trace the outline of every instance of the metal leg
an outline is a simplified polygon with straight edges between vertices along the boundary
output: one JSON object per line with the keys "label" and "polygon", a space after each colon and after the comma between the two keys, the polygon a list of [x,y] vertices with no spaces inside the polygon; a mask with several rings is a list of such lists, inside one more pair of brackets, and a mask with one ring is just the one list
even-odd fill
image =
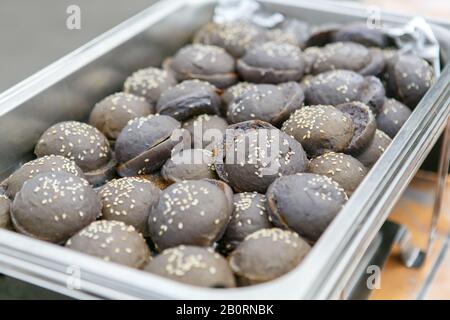
{"label": "metal leg", "polygon": [[397,235],[397,242],[400,247],[400,255],[404,264],[409,268],[417,268],[422,266],[431,248],[436,234],[438,221],[441,212],[445,188],[446,180],[448,174],[450,158],[449,147],[450,149],[450,118],[447,122],[441,147],[438,171],[438,177],[437,181],[433,208],[427,246],[424,250],[413,246],[411,242],[411,235],[405,226],[401,227]]}
{"label": "metal leg", "polygon": [[430,232],[428,242],[427,251],[430,249],[436,233],[438,220],[442,209],[445,187],[449,169],[450,155],[449,151],[450,147],[450,119],[448,119],[441,148],[439,163],[438,179],[436,189],[436,196],[435,196],[431,223],[430,228]]}
{"label": "metal leg", "polygon": [[419,248],[414,246],[411,241],[411,234],[409,230],[403,225],[401,225],[396,237],[396,241],[400,248],[400,256],[404,265],[409,268],[417,268],[421,266],[425,260],[427,250],[423,250]]}

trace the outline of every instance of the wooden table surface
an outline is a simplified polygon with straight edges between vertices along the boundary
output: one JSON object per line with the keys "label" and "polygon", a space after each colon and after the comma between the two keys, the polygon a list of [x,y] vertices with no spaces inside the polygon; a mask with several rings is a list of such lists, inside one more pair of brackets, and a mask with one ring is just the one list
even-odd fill
{"label": "wooden table surface", "polygon": [[[448,180],[445,193],[443,210],[438,223],[438,231],[429,255],[422,267],[418,269],[407,269],[400,260],[398,248],[394,248],[381,274],[381,287],[372,292],[371,299],[450,299],[450,248],[449,244],[450,236],[450,180]],[[395,207],[389,219],[395,222],[406,225],[411,232],[414,245],[422,247],[426,246],[428,237],[435,187],[435,177],[431,174],[419,174],[413,181]]]}

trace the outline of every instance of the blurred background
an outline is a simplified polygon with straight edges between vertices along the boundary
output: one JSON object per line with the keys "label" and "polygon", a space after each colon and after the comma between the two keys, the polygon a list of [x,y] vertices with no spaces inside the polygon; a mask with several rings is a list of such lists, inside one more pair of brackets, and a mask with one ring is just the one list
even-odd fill
{"label": "blurred background", "polygon": [[[22,80],[102,33],[149,6],[158,0],[135,0],[121,1],[99,0],[0,0],[0,92],[1,92]],[[406,13],[419,14],[442,20],[450,21],[450,0],[362,0],[357,2],[378,6],[383,9]],[[76,5],[81,8],[81,30],[70,30],[66,27],[67,9],[69,5]]]}
{"label": "blurred background", "polygon": [[[8,88],[80,46],[149,6],[158,0],[130,0],[126,1],[94,0],[0,0],[0,93]],[[66,26],[66,21],[69,15],[65,12],[70,5],[78,5],[81,10],[81,30],[69,30]]]}

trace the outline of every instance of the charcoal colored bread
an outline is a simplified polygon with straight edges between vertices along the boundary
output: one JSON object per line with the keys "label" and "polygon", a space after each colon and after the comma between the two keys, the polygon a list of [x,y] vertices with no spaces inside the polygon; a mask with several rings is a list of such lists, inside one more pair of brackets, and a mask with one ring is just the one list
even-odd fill
{"label": "charcoal colored bread", "polygon": [[228,288],[235,287],[236,285],[234,276],[226,260],[211,248],[206,248],[195,246],[185,245],[181,245],[173,248],[166,249],[148,263],[144,269],[145,271],[173,280],[196,286],[214,288]]}
{"label": "charcoal colored bread", "polygon": [[19,232],[32,237],[43,240],[56,243],[62,243],[96,219],[100,215],[102,206],[98,196],[86,180],[65,172],[48,172],[37,175],[31,179],[26,181],[23,186],[14,199],[11,210],[11,218],[15,229]]}
{"label": "charcoal colored bread", "polygon": [[376,119],[378,128],[385,133],[392,139],[394,138],[397,133],[403,125],[407,120],[411,114],[411,110],[407,106],[396,100],[392,98],[387,98],[381,110]]}
{"label": "charcoal colored bread", "polygon": [[103,186],[98,193],[102,203],[102,219],[120,221],[132,226],[139,232],[148,237],[148,218],[153,206],[159,199],[160,191],[152,182],[146,179],[138,177],[126,177],[113,180]]}
{"label": "charcoal colored bread", "polygon": [[271,41],[259,44],[253,46],[247,51],[243,57],[237,60],[237,70],[241,78],[248,82],[259,83],[269,83],[276,84],[291,81],[298,81],[303,75],[305,66],[303,56],[299,47],[286,43],[280,43]]}
{"label": "charcoal colored bread", "polygon": [[206,45],[198,44],[190,44],[183,47],[170,59],[166,61],[165,65],[175,76],[178,81],[182,81],[192,79],[197,79],[209,82],[218,88],[222,89],[230,86],[236,83],[238,79],[235,69],[235,63],[234,58],[223,49],[223,48],[211,45]]}
{"label": "charcoal colored bread", "polygon": [[382,131],[377,129],[375,133],[374,137],[369,145],[360,153],[355,157],[367,168],[371,168],[381,156],[390,144],[392,140],[389,136]]}
{"label": "charcoal colored bread", "polygon": [[152,107],[156,105],[161,95],[170,88],[176,85],[177,82],[174,76],[166,70],[152,67],[141,69],[136,71],[125,80],[123,88],[125,92],[144,97]]}
{"label": "charcoal colored bread", "polygon": [[299,265],[311,248],[306,241],[299,237],[297,233],[276,228],[268,228],[259,230],[249,235],[245,239],[231,254],[229,258],[230,265],[237,278],[238,285],[243,286],[261,283],[269,281],[279,277],[287,273]]}
{"label": "charcoal colored bread", "polygon": [[4,186],[5,192],[11,199],[14,199],[15,195],[19,192],[23,185],[26,181],[41,173],[54,172],[66,172],[82,178],[85,178],[83,171],[78,166],[75,162],[59,155],[47,155],[28,162],[23,165],[8,177],[2,184]]}
{"label": "charcoal colored bread", "polygon": [[74,161],[85,173],[96,170],[107,165],[111,158],[111,152],[109,143],[106,137],[96,128],[88,124],[75,121],[66,121],[55,124],[44,132],[35,147],[35,154],[39,157],[47,155],[60,155]]}
{"label": "charcoal colored bread", "polygon": [[215,165],[216,171],[221,179],[225,181],[237,192],[254,192],[265,193],[266,189],[277,177],[306,171],[308,163],[307,157],[302,145],[289,135],[279,130],[268,123],[257,120],[238,123],[229,127],[225,135],[224,142],[217,154]]}
{"label": "charcoal colored bread", "polygon": [[134,268],[141,269],[146,265],[151,258],[148,246],[141,234],[137,232],[133,226],[127,225],[121,221],[99,220],[90,224],[72,237],[66,242],[66,247],[83,253],[97,257],[104,260],[116,263]]}
{"label": "charcoal colored bread", "polygon": [[336,181],[344,190],[348,197],[350,197],[358,186],[362,181],[367,173],[367,168],[359,161],[355,158],[349,155],[341,153],[329,152],[310,160],[309,172],[324,175]]}
{"label": "charcoal colored bread", "polygon": [[236,58],[238,58],[245,54],[246,50],[254,44],[263,41],[267,39],[266,31],[262,28],[250,23],[243,21],[235,21],[222,23],[211,22],[202,27],[194,36],[193,42],[208,45],[212,45],[220,47],[226,50],[231,55]]}
{"label": "charcoal colored bread", "polygon": [[303,106],[304,94],[299,84],[295,82],[287,82],[279,85],[263,84],[256,85],[248,89],[241,95],[234,98],[227,109],[227,119],[229,123],[237,123],[250,120],[260,120],[271,123],[275,126],[279,126],[296,110]]}
{"label": "charcoal colored bread", "polygon": [[221,238],[230,219],[230,209],[228,200],[222,189],[212,183],[202,180],[187,180],[173,184],[162,191],[158,201],[153,208],[149,216],[148,227],[150,236],[159,251],[172,247],[184,244],[208,247]]}
{"label": "charcoal colored bread", "polygon": [[266,206],[266,199],[265,195],[255,192],[234,193],[233,200],[233,210],[230,221],[224,235],[220,241],[221,250],[226,253],[232,251],[250,234],[261,229],[270,228],[273,226],[267,213]]}
{"label": "charcoal colored bread", "polygon": [[359,101],[369,106],[375,115],[379,113],[384,103],[385,95],[385,91],[381,82],[378,78],[371,76],[364,77],[356,72],[348,70],[334,70],[324,72],[312,77],[304,79],[303,84],[302,82],[305,95],[305,105],[312,105],[322,104],[327,105],[337,105],[343,103],[354,101]]}
{"label": "charcoal colored bread", "polygon": [[432,66],[425,60],[413,54],[394,54],[386,63],[386,71],[385,75],[387,86],[387,90],[390,95],[402,102],[408,107],[413,109],[419,102],[434,82],[435,80],[434,72]]}
{"label": "charcoal colored bread", "polygon": [[351,117],[354,127],[354,131],[352,139],[346,148],[345,152],[352,154],[357,154],[369,145],[373,138],[377,127],[376,120],[374,115],[370,108],[366,105],[360,102],[355,101],[338,105],[335,107]]}
{"label": "charcoal colored bread", "polygon": [[154,112],[154,106],[147,102],[144,97],[137,96],[129,93],[119,92],[108,96],[96,104],[91,112],[88,123],[99,130],[110,140],[116,140],[122,129],[127,125],[128,121],[138,117],[146,116]]}
{"label": "charcoal colored bread", "polygon": [[219,95],[217,93],[217,88],[207,82],[194,79],[196,80],[186,80],[167,90],[160,98],[156,107],[157,112],[162,115],[170,116],[180,121],[186,120],[190,118],[204,113],[211,114],[220,114],[221,102]]}
{"label": "charcoal colored bread", "polygon": [[292,114],[283,124],[281,130],[287,134],[295,138],[303,147],[310,157],[318,156],[329,151],[339,152],[345,150],[350,143],[354,135],[355,127],[351,118],[349,115],[330,105],[314,105],[303,107]]}
{"label": "charcoal colored bread", "polygon": [[146,117],[142,117],[131,120],[121,132],[118,137],[115,148],[117,160],[119,164],[118,169],[118,173],[122,176],[133,176],[151,173],[159,169],[170,156],[173,148],[177,145],[178,141],[173,136],[177,131],[181,125],[178,121],[171,117],[163,115],[150,115]]}
{"label": "charcoal colored bread", "polygon": [[385,62],[383,54],[381,50],[377,48],[368,48],[360,44],[351,42],[334,42],[336,43],[331,43],[321,48],[315,47],[311,47],[305,50],[304,54],[306,63],[306,72],[315,75],[327,71],[338,69],[352,70],[364,76],[369,75],[379,76],[383,71],[385,66]]}
{"label": "charcoal colored bread", "polygon": [[274,181],[268,189],[266,194],[267,200],[267,210],[275,226],[297,232],[301,236],[310,243],[316,242],[347,201],[347,196],[340,185],[327,176],[309,173],[299,173],[293,175],[281,177]]}

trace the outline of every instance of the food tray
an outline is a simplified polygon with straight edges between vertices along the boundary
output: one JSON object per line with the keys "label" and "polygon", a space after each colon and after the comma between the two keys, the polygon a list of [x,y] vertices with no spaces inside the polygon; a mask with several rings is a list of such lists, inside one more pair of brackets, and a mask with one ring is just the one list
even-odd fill
{"label": "food tray", "polygon": [[[367,249],[372,242],[393,206],[416,172],[443,130],[450,112],[450,66],[446,65],[438,80],[423,98],[390,146],[372,169],[340,213],[325,232],[301,265],[288,274],[271,282],[249,287],[223,290],[199,288],[167,280],[151,274],[110,263],[6,230],[0,229],[0,273],[76,298],[124,298],[231,299],[320,299],[341,297]],[[86,119],[93,104],[109,93],[119,90],[125,77],[135,70],[150,65],[159,65],[164,58],[189,41],[194,31],[211,19],[216,1],[204,0],[172,0],[159,2],[44,69],[0,95],[0,179],[4,178],[20,165],[31,158],[34,145],[43,131],[56,122],[72,119],[77,120]],[[363,7],[324,1],[262,0],[263,4],[268,8],[315,24],[334,21],[347,22],[366,19],[370,12]],[[450,45],[445,41],[447,24],[437,22],[432,25],[441,44],[443,63],[450,57]],[[405,23],[410,17],[381,12],[382,21],[394,23]],[[79,277],[81,286],[73,289]]]}

